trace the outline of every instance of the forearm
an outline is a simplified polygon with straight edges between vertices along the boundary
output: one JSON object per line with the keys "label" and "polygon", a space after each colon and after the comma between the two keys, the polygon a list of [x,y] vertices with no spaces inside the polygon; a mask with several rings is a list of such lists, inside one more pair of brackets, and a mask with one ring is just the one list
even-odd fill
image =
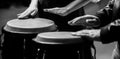
{"label": "forearm", "polygon": [[120,26],[112,25],[108,25],[101,28],[100,38],[101,42],[105,44],[106,43],[110,43],[116,41],[120,38],[120,34],[119,36],[120,31],[118,30],[120,30]]}
{"label": "forearm", "polygon": [[82,7],[89,3],[91,1],[89,0],[76,0],[66,6],[66,8],[67,8],[69,13],[73,12],[73,11],[77,10]]}
{"label": "forearm", "polygon": [[38,4],[38,0],[31,0],[31,2],[29,6],[37,6]]}

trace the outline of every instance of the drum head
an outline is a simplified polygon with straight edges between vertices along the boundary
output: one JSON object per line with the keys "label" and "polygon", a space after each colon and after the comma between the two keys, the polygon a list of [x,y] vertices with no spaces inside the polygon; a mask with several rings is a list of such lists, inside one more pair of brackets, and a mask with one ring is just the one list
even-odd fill
{"label": "drum head", "polygon": [[34,40],[39,43],[50,44],[67,44],[80,43],[82,41],[81,36],[73,36],[71,33],[73,32],[44,32],[46,33],[41,33],[37,35],[37,36]]}
{"label": "drum head", "polygon": [[3,28],[7,31],[17,33],[38,33],[43,32],[56,30],[56,27],[53,21],[47,19],[41,18],[32,18],[28,19],[15,19],[8,21],[5,27]]}

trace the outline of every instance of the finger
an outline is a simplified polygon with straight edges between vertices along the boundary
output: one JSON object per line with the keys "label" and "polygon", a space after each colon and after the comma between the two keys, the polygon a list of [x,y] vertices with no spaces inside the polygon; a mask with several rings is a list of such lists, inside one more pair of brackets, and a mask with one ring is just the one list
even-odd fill
{"label": "finger", "polygon": [[18,14],[18,18],[24,18],[26,13],[28,12],[26,10],[25,12]]}
{"label": "finger", "polygon": [[81,36],[76,33],[77,32],[72,32],[74,33],[70,33],[74,36]]}
{"label": "finger", "polygon": [[26,11],[26,12],[20,15],[19,18],[25,18],[29,16],[33,11]]}
{"label": "finger", "polygon": [[32,12],[31,15],[31,16],[35,16],[37,14],[38,10],[36,10]]}
{"label": "finger", "polygon": [[53,10],[49,10],[49,12],[55,14],[59,14],[58,10],[54,9]]}
{"label": "finger", "polygon": [[69,21],[68,22],[69,25],[75,25],[71,22],[73,22],[73,20]]}
{"label": "finger", "polygon": [[80,18],[76,18],[70,21],[68,21],[68,24],[73,25],[78,25],[78,24],[77,20]]}
{"label": "finger", "polygon": [[69,14],[65,12],[67,11],[61,9],[56,12],[56,13],[61,16],[65,16]]}
{"label": "finger", "polygon": [[46,12],[50,12],[54,9],[42,9]]}
{"label": "finger", "polygon": [[25,17],[31,15],[31,14],[34,10],[30,11],[27,11],[24,15]]}
{"label": "finger", "polygon": [[51,8],[49,9],[44,9],[45,12],[53,13],[54,14],[58,14],[58,8]]}
{"label": "finger", "polygon": [[59,15],[64,16],[66,16],[70,13],[66,12],[63,12]]}
{"label": "finger", "polygon": [[18,14],[16,15],[19,16],[22,14],[20,13]]}
{"label": "finger", "polygon": [[48,9],[43,9],[43,11],[48,12]]}
{"label": "finger", "polygon": [[81,31],[82,32],[73,32],[70,34],[77,36],[88,36],[88,33],[85,33]]}
{"label": "finger", "polygon": [[78,25],[76,22],[75,18],[74,20],[68,21],[68,24],[75,26],[73,25]]}

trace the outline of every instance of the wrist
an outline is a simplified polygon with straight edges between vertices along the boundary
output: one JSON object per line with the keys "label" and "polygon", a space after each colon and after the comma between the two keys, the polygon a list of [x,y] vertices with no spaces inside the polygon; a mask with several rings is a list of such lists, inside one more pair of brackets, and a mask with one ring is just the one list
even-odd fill
{"label": "wrist", "polygon": [[100,41],[100,37],[101,29],[98,29],[94,32],[96,32],[96,37],[95,35],[94,41]]}
{"label": "wrist", "polygon": [[32,0],[30,4],[30,7],[37,7],[38,3],[38,0]]}

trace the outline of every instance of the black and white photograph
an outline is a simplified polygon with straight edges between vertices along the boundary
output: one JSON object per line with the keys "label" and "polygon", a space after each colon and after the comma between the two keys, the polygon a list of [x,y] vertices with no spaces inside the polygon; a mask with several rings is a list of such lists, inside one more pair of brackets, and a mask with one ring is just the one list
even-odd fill
{"label": "black and white photograph", "polygon": [[63,0],[65,1],[59,0],[0,0],[0,59],[120,59],[120,0]]}

